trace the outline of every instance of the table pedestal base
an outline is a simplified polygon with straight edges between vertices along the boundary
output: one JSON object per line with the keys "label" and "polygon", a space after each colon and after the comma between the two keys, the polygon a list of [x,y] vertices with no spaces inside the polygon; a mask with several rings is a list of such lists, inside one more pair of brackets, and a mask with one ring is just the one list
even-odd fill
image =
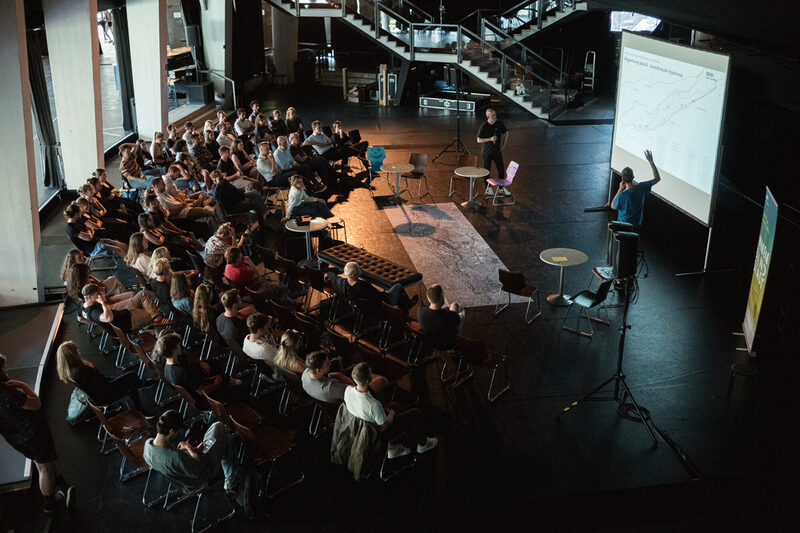
{"label": "table pedestal base", "polygon": [[473,200],[469,201],[465,201],[460,204],[463,208],[473,210],[477,210],[481,208],[482,206],[481,204]]}
{"label": "table pedestal base", "polygon": [[406,202],[407,202],[407,200],[399,196],[392,196],[387,199],[388,203],[397,205],[401,205]]}
{"label": "table pedestal base", "polygon": [[548,302],[552,305],[557,306],[570,306],[570,296],[562,294],[552,294],[546,298]]}

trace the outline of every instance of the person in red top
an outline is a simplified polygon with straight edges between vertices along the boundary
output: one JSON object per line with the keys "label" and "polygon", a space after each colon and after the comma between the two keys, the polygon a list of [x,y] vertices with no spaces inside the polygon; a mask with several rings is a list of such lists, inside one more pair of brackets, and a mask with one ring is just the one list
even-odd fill
{"label": "person in red top", "polygon": [[258,307],[266,298],[283,305],[297,306],[296,302],[289,298],[287,288],[279,283],[269,281],[261,276],[257,271],[251,259],[243,255],[239,247],[231,247],[225,253],[226,266],[223,275],[238,286],[255,293],[248,299]]}

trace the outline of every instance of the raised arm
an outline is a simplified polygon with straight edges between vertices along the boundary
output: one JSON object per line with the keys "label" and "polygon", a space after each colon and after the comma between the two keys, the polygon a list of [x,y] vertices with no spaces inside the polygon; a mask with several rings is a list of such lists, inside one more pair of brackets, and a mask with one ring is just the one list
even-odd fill
{"label": "raised arm", "polygon": [[652,152],[649,150],[645,150],[645,157],[650,164],[653,175],[653,180],[652,185],[655,185],[660,182],[661,178],[660,179],[660,174],[654,162]]}

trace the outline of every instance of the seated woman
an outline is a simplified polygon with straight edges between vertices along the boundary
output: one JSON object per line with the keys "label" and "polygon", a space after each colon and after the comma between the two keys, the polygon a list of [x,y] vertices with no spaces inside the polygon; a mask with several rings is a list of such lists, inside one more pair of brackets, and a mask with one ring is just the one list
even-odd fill
{"label": "seated woman", "polygon": [[139,394],[139,389],[153,384],[152,380],[145,382],[139,379],[136,371],[127,371],[114,378],[108,378],[91,363],[82,359],[77,344],[70,340],[61,344],[57,351],[57,372],[60,379],[66,383],[73,383],[88,396],[90,402],[96,406],[105,406],[123,398],[128,397],[136,410],[142,410]]}
{"label": "seated woman", "polygon": [[281,336],[280,345],[274,359],[274,365],[285,370],[300,374],[306,369],[305,364],[300,355],[301,334],[295,330],[288,330]]}
{"label": "seated woman", "polygon": [[211,285],[205,283],[201,283],[194,292],[193,305],[191,313],[194,321],[194,326],[203,333],[207,333],[212,322],[215,321],[220,312],[220,305],[218,301],[214,302],[216,296]]}
{"label": "seated woman", "polygon": [[289,178],[289,182],[291,186],[288,197],[286,217],[282,221],[288,220],[290,218],[305,215],[315,217],[330,218],[334,216],[326,204],[325,199],[310,197],[307,193],[301,176],[297,174]]}
{"label": "seated woman", "polygon": [[288,134],[295,133],[302,133],[304,129],[303,125],[302,120],[296,111],[295,107],[289,107],[286,111],[286,118],[285,120],[286,130]]}
{"label": "seated woman", "polygon": [[152,216],[148,213],[143,213],[138,217],[139,225],[139,231],[143,234],[144,240],[148,250],[152,252],[159,247],[166,246],[170,251],[170,253],[180,256],[184,256],[187,249],[193,249],[192,240],[187,237],[183,237],[174,235],[168,235],[155,227]]}
{"label": "seated woman", "polygon": [[261,313],[255,313],[246,318],[247,328],[250,332],[245,338],[243,344],[243,351],[250,357],[254,359],[266,361],[269,365],[274,365],[274,360],[278,350],[278,346],[273,336],[273,319],[266,315]]}
{"label": "seated woman", "polygon": [[180,386],[186,389],[196,400],[200,409],[207,409],[208,405],[201,393],[206,392],[220,402],[247,401],[249,393],[246,387],[242,386],[242,381],[234,378],[230,378],[218,369],[214,360],[200,361],[189,357],[183,352],[181,336],[173,332],[167,332],[158,339],[153,351],[154,356],[164,362],[164,377],[170,384]]}
{"label": "seated woman", "polygon": [[192,316],[192,312],[194,293],[185,274],[181,272],[177,272],[172,274],[169,293],[172,305],[176,308]]}
{"label": "seated woman", "polygon": [[131,218],[135,221],[135,216],[142,212],[141,206],[136,202],[126,198],[122,197],[117,189],[107,181],[105,169],[99,168],[92,172],[92,177],[88,180],[93,185],[101,203],[108,209],[115,209],[120,216],[124,213],[125,218]]}
{"label": "seated woman", "polygon": [[242,176],[255,181],[258,177],[258,172],[255,164],[252,158],[245,151],[243,142],[241,139],[237,139],[234,143],[231,152],[231,159],[233,162],[236,169],[240,172]]}
{"label": "seated woman", "polygon": [[[153,279],[157,276],[154,271],[156,262],[160,259],[166,259],[172,269],[173,260],[169,249],[165,247],[159,247],[154,250],[151,256],[150,267],[146,275],[147,275],[148,279]],[[191,269],[186,269],[182,270],[171,270],[174,272],[180,272],[184,274],[192,285],[196,284],[198,276],[198,271]]]}
{"label": "seated woman", "polygon": [[151,153],[153,163],[161,170],[162,174],[166,172],[170,164],[174,163],[174,157],[165,149],[164,142],[164,136],[163,132],[158,131],[154,133],[153,140],[150,146],[150,155]]}
{"label": "seated woman", "polygon": [[[210,277],[216,281],[221,278],[224,267],[224,256],[228,249],[234,246],[235,238],[235,230],[231,224],[227,222],[219,226],[213,236],[208,239],[204,248],[205,255],[204,260],[207,267],[211,272],[207,273],[206,277]],[[245,236],[242,236],[236,246],[241,246]]]}
{"label": "seated woman", "polygon": [[155,277],[150,279],[150,289],[160,302],[167,304],[171,303],[171,296],[170,292],[172,275],[173,275],[169,260],[164,257],[154,261],[152,270]]}
{"label": "seated woman", "polygon": [[113,277],[107,278],[104,282],[92,276],[88,265],[84,263],[77,263],[68,270],[66,282],[67,290],[68,295],[76,301],[82,300],[81,291],[85,285],[90,283],[97,286],[100,290],[108,299],[112,303],[116,303],[131,298],[135,293],[127,291],[117,278]]}
{"label": "seated woman", "polygon": [[138,271],[144,276],[147,277],[150,271],[151,258],[147,251],[144,239],[144,235],[141,231],[131,234],[128,245],[128,252],[125,257],[125,262],[129,267]]}
{"label": "seated woman", "polygon": [[110,238],[122,242],[126,239],[129,234],[127,226],[123,221],[117,220],[112,220],[111,224],[106,224],[103,220],[91,214],[91,203],[83,197],[79,197],[75,202],[81,213],[82,220],[87,226],[92,227],[101,238]]}
{"label": "seated woman", "polygon": [[79,199],[88,203],[88,214],[101,220],[105,228],[117,228],[125,233],[129,233],[136,227],[131,223],[131,218],[126,218],[122,214],[123,218],[117,217],[114,212],[107,210],[100,201],[93,185],[88,182],[78,188]]}

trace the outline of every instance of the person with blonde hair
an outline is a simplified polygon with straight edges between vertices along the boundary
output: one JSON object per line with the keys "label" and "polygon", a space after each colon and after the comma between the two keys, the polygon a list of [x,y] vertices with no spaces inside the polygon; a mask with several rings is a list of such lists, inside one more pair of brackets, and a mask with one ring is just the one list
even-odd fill
{"label": "person with blonde hair", "polygon": [[305,215],[316,217],[329,218],[334,216],[328,207],[324,199],[309,196],[306,191],[302,176],[297,173],[289,178],[290,188],[288,198],[286,216],[284,220],[294,217]]}
{"label": "person with blonde hair", "polygon": [[88,396],[90,402],[96,406],[106,406],[125,397],[129,398],[135,409],[142,410],[139,394],[139,389],[154,384],[154,380],[142,381],[134,370],[125,372],[115,378],[108,378],[91,363],[83,359],[75,342],[68,341],[61,344],[57,351],[57,372],[60,379],[65,383],[73,383]]}
{"label": "person with blonde hair", "polygon": [[174,157],[165,150],[164,141],[164,132],[156,131],[153,136],[153,140],[150,146],[150,153],[153,163],[164,173],[169,166],[174,162]]}
{"label": "person with blonde hair", "polygon": [[150,280],[150,286],[151,290],[161,303],[168,304],[171,302],[171,281],[173,273],[171,268],[169,259],[161,258],[153,262],[153,273],[156,277]]}
{"label": "person with blonde hair", "polygon": [[205,283],[201,283],[196,289],[194,294],[193,305],[191,313],[193,318],[194,324],[202,333],[207,333],[210,327],[213,310],[211,304],[211,288]]}
{"label": "person with blonde hair", "polygon": [[295,330],[287,330],[281,337],[278,350],[275,355],[274,362],[275,366],[279,367],[285,370],[301,374],[306,368],[305,364],[300,357],[300,352],[301,334]]}
{"label": "person with blonde hair", "polygon": [[304,130],[304,126],[300,117],[297,113],[295,107],[289,107],[286,111],[286,117],[285,122],[287,133],[300,133]]}

